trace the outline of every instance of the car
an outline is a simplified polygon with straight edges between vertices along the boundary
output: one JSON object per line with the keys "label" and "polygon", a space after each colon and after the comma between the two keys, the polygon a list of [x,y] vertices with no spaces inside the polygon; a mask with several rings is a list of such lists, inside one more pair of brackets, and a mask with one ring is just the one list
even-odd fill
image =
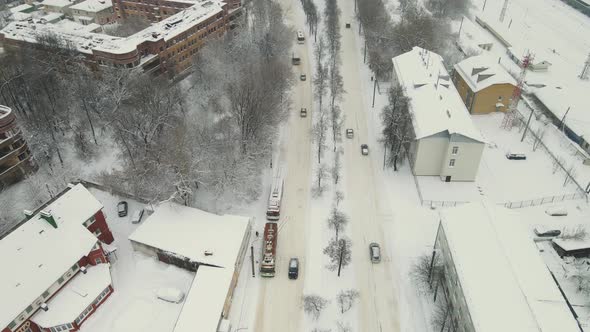
{"label": "car", "polygon": [[347,129],[346,130],[346,137],[352,139],[354,135],[353,129],[349,128]]}
{"label": "car", "polygon": [[291,258],[289,262],[288,275],[289,279],[296,279],[298,278],[299,266],[299,262],[298,258]]}
{"label": "car", "polygon": [[307,117],[307,109],[305,108],[301,108],[300,113],[300,117]]}
{"label": "car", "polygon": [[134,212],[131,218],[131,222],[134,224],[137,224],[141,222],[144,213],[144,209],[141,209]]}
{"label": "car", "polygon": [[301,82],[302,81],[306,81],[306,74],[301,74],[300,77]]}
{"label": "car", "polygon": [[362,144],[361,147],[361,151],[362,155],[368,155],[369,153],[369,149],[367,144]]}
{"label": "car", "polygon": [[118,216],[120,217],[124,217],[127,216],[128,212],[128,203],[125,201],[120,201],[117,205]]}
{"label": "car", "polygon": [[157,298],[167,302],[174,303],[178,304],[178,303],[182,302],[185,296],[184,292],[176,288],[172,287],[162,287],[164,288],[159,288],[156,292],[156,296]]}
{"label": "car", "polygon": [[512,160],[526,160],[526,155],[521,153],[507,153],[506,156],[507,159]]}
{"label": "car", "polygon": [[560,235],[561,235],[561,231],[557,229],[551,229],[541,225],[537,225],[534,229],[534,233],[538,236],[543,237],[556,237]]}
{"label": "car", "polygon": [[351,24],[350,23],[346,23],[345,26],[346,28],[350,28],[351,26]]}
{"label": "car", "polygon": [[370,258],[372,263],[378,263],[381,261],[380,246],[376,243],[374,242],[369,245],[370,253]]}

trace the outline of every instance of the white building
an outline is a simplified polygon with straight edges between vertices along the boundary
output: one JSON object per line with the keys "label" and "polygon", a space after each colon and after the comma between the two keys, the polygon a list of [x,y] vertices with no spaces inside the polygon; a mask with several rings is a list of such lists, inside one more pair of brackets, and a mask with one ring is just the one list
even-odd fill
{"label": "white building", "polygon": [[442,58],[437,54],[415,46],[411,51],[393,58],[393,72],[392,81],[402,86],[406,94],[410,99],[409,105],[412,116],[412,122],[415,137],[410,146],[409,157],[413,172],[416,176],[438,176],[446,182],[455,181],[474,181],[478,170],[485,143],[479,131],[474,125],[461,98],[455,88],[444,66]]}
{"label": "white building", "polygon": [[495,332],[499,331],[516,332],[581,332],[578,324],[531,238],[520,223],[518,212],[486,203],[472,203],[441,211],[441,220],[437,234],[434,250],[441,269],[434,283],[442,286],[443,294],[438,294],[438,300],[447,301],[451,310],[447,323],[456,331],[481,332]]}
{"label": "white building", "polygon": [[94,23],[102,25],[114,23],[116,21],[116,17],[111,0],[87,0],[71,6],[70,10],[74,20],[84,25]]}
{"label": "white building", "polygon": [[157,207],[155,211],[129,238],[135,250],[155,257],[164,262],[176,265],[189,270],[196,271],[196,276],[186,297],[184,305],[173,332],[186,332],[191,331],[216,332],[222,318],[227,317],[231,303],[234,289],[237,283],[241,266],[249,244],[251,229],[251,220],[246,217],[227,215],[220,216],[200,210],[171,203],[163,203]]}

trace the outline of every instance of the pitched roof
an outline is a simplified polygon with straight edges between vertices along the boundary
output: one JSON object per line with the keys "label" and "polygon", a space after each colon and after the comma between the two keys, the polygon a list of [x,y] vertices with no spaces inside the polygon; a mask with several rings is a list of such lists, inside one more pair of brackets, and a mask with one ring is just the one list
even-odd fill
{"label": "pitched roof", "polygon": [[471,203],[441,212],[441,223],[455,267],[460,286],[464,294],[470,316],[477,331],[482,332],[511,331],[580,332],[577,323],[532,240],[526,233],[520,222],[517,212],[485,203]]}
{"label": "pitched roof", "polygon": [[454,66],[455,70],[465,81],[473,92],[477,92],[496,84],[511,84],[515,87],[517,83],[514,78],[494,60],[485,55],[480,55],[471,57],[460,62]]}
{"label": "pitched roof", "polygon": [[395,75],[399,84],[404,88],[406,94],[410,99],[410,107],[413,117],[412,121],[417,139],[426,137],[443,132],[451,134],[458,134],[480,142],[484,142],[483,137],[473,123],[469,114],[461,98],[455,88],[451,80],[440,55],[415,46],[413,49],[392,59]]}
{"label": "pitched roof", "polygon": [[70,268],[89,252],[97,241],[96,237],[86,229],[83,223],[99,211],[103,207],[84,186],[80,184],[74,186],[42,210],[51,213],[58,228],[53,227],[38,213],[0,240],[0,265],[4,268],[0,276],[0,322],[0,327],[5,327],[39,297]]}

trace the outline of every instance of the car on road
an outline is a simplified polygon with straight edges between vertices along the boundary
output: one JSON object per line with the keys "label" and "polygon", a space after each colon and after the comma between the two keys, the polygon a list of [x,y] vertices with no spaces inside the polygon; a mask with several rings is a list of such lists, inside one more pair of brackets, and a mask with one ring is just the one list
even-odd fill
{"label": "car on road", "polygon": [[124,217],[127,216],[128,212],[128,203],[125,201],[120,201],[117,205],[118,216],[120,217]]}
{"label": "car on road", "polygon": [[557,236],[561,235],[561,231],[557,229],[552,229],[541,225],[537,225],[534,229],[534,233],[538,236],[543,237],[557,237]]}
{"label": "car on road", "polygon": [[512,160],[526,160],[526,155],[521,153],[507,153],[506,156],[507,159]]}
{"label": "car on road", "polygon": [[306,74],[301,74],[300,77],[301,82],[302,81],[306,81]]}
{"label": "car on road", "polygon": [[300,117],[307,117],[307,109],[305,108],[301,108],[300,113]]}
{"label": "car on road", "polygon": [[354,134],[353,129],[349,128],[347,129],[346,130],[346,137],[350,139],[353,138]]}
{"label": "car on road", "polygon": [[132,214],[131,221],[133,224],[137,224],[141,222],[144,213],[144,209],[140,209],[136,211]]}
{"label": "car on road", "polygon": [[296,279],[298,278],[299,266],[299,262],[298,258],[291,258],[289,262],[288,275],[289,279]]}
{"label": "car on road", "polygon": [[380,246],[376,243],[374,242],[369,245],[370,253],[370,258],[372,263],[378,263],[381,261]]}
{"label": "car on road", "polygon": [[361,151],[362,155],[368,155],[369,153],[369,149],[367,144],[362,144],[361,147]]}

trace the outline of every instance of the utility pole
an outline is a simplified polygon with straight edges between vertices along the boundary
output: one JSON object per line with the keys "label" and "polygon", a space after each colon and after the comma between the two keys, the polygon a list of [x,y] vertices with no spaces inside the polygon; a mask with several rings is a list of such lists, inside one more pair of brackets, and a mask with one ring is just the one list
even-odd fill
{"label": "utility pole", "polygon": [[372,104],[372,108],[374,108],[375,101],[375,97],[377,84],[377,78],[375,77],[374,85],[373,96]]}
{"label": "utility pole", "polygon": [[460,27],[459,29],[458,36],[460,36],[462,28],[464,17],[464,15],[461,20]]}
{"label": "utility pole", "polygon": [[484,3],[482,9],[482,13],[484,11],[486,6],[487,0],[484,0]]}
{"label": "utility pole", "polygon": [[252,277],[255,277],[255,271],[254,258],[253,245],[251,245],[251,265],[252,273]]}
{"label": "utility pole", "polygon": [[583,69],[579,77],[580,78],[584,80],[588,79],[588,75],[590,71],[590,52],[584,64],[584,65]]}
{"label": "utility pole", "polygon": [[506,12],[508,5],[509,0],[505,0],[500,15],[500,19],[499,17],[500,22],[503,22],[505,17]]}
{"label": "utility pole", "polygon": [[563,132],[565,125],[564,127],[564,122],[567,115],[571,107],[572,106],[568,107],[564,115],[561,120],[561,129]]}
{"label": "utility pole", "polygon": [[531,108],[531,112],[526,124],[521,140],[521,142],[523,142],[529,126],[530,122],[532,118],[532,116],[534,112],[533,108]]}

